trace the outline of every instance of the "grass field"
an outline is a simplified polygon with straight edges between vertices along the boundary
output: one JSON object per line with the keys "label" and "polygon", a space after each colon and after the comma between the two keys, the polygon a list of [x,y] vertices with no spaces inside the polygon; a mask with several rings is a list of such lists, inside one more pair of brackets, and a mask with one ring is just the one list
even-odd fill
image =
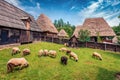
{"label": "grass field", "polygon": [[[20,70],[15,70],[14,72],[7,74],[6,71],[6,64],[9,59],[15,57],[21,57],[20,53],[13,56],[11,56],[11,49],[5,49],[1,51],[0,52],[0,80],[115,80],[114,74],[117,72],[120,72],[120,53],[117,53],[106,51],[96,49],[84,48],[77,48],[79,49],[73,48],[68,48],[77,54],[79,58],[79,59],[78,63],[71,59],[68,59],[68,63],[66,66],[61,64],[60,63],[60,57],[66,53],[62,52],[59,52],[59,48],[63,47],[63,45],[56,44],[52,43],[43,42],[40,42],[36,43],[24,45],[19,46],[19,47],[22,51],[24,48],[28,48],[31,50],[31,54],[24,57],[28,60],[28,61],[30,64],[31,65],[27,68]],[[57,52],[57,56],[56,58],[44,57],[39,57],[37,56],[38,52],[41,49],[46,49],[51,50],[49,49],[56,50]],[[103,60],[102,61],[92,58],[91,56],[94,51],[95,51],[101,54],[103,58]]]}

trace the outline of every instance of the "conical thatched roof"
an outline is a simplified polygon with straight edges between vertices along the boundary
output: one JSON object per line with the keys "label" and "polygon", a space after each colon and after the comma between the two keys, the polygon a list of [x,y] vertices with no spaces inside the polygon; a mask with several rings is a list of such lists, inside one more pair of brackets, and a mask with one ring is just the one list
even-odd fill
{"label": "conical thatched roof", "polygon": [[22,29],[26,30],[27,29],[26,26],[22,20],[23,16],[25,20],[26,19],[30,18],[31,22],[30,23],[30,30],[35,31],[40,31],[40,29],[37,24],[33,17],[34,16],[32,16],[29,14],[20,9],[9,3],[4,0],[0,0],[0,26],[8,27],[13,28]]}
{"label": "conical thatched roof", "polygon": [[59,33],[58,34],[59,37],[68,37],[68,35],[65,31],[64,29],[61,29]]}
{"label": "conical thatched roof", "polygon": [[90,31],[90,36],[97,36],[97,34],[98,32],[100,36],[115,36],[116,35],[112,29],[108,24],[103,18],[89,18],[84,21],[83,26],[77,26],[73,34],[74,35],[77,37],[78,37],[78,33],[80,30],[81,29]]}
{"label": "conical thatched roof", "polygon": [[43,14],[42,14],[38,17],[37,22],[37,23],[40,28],[42,32],[49,32],[54,33],[58,33],[57,29],[56,28],[49,18]]}

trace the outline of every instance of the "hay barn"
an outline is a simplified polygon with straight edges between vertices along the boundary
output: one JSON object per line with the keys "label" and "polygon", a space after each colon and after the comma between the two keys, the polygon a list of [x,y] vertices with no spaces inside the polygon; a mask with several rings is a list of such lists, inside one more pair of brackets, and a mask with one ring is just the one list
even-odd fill
{"label": "hay barn", "polygon": [[39,39],[40,31],[40,29],[37,24],[33,17],[34,16],[32,16],[29,14],[20,9],[9,3],[3,0],[0,0],[0,44],[16,43],[21,43],[32,42],[34,40]]}
{"label": "hay barn", "polygon": [[86,19],[85,20],[82,26],[77,26],[73,34],[74,35],[75,35],[73,38],[75,37],[78,38],[78,33],[81,29],[90,31],[90,35],[91,41],[95,42],[99,41],[97,39],[99,33],[100,39],[101,37],[102,42],[112,42],[112,40],[116,34],[114,32],[112,29],[104,19],[105,18],[88,18]]}
{"label": "hay barn", "polygon": [[56,28],[52,22],[46,15],[42,14],[38,17],[37,22],[37,23],[39,27],[41,30],[43,36],[52,37],[57,37],[58,32]]}
{"label": "hay barn", "polygon": [[69,37],[65,30],[63,29],[61,29],[58,34],[58,37],[61,38],[68,38]]}

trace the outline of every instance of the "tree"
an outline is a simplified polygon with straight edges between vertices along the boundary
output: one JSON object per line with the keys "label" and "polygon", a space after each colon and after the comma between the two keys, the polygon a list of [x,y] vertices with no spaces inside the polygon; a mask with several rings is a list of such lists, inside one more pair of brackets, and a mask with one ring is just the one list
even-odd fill
{"label": "tree", "polygon": [[57,19],[59,20],[55,20],[54,23],[54,24],[58,31],[61,31],[59,30],[63,29],[68,33],[69,37],[71,37],[74,31],[75,27],[75,26],[70,24],[68,21],[66,22],[63,21],[63,19]]}
{"label": "tree", "polygon": [[90,41],[90,37],[89,34],[90,36],[90,31],[86,30],[80,30],[78,33],[79,41],[83,42]]}

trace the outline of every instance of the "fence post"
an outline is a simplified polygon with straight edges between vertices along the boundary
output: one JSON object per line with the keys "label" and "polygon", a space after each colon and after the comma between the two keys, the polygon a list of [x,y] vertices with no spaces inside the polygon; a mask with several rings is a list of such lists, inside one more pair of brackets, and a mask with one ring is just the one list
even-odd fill
{"label": "fence post", "polygon": [[86,44],[86,48],[87,46],[87,42],[85,42]]}
{"label": "fence post", "polygon": [[105,45],[104,50],[106,50],[106,42]]}

